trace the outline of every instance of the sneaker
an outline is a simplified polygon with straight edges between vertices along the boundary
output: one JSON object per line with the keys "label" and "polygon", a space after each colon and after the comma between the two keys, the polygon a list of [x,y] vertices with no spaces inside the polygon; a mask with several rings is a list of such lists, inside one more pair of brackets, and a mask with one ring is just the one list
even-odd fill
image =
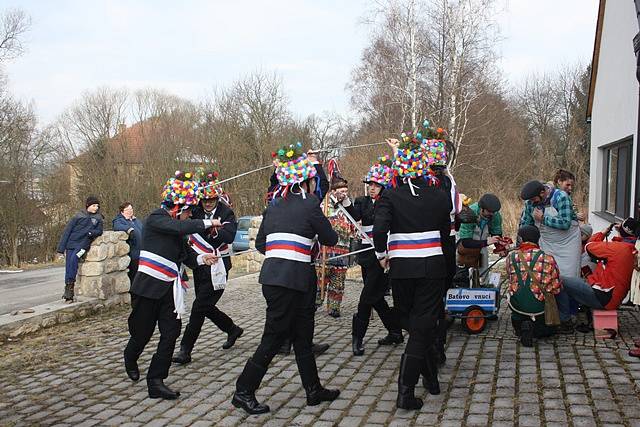
{"label": "sneaker", "polygon": [[566,334],[566,335],[575,333],[574,332],[574,326],[572,322],[570,321],[563,321],[558,327],[557,325],[556,332],[558,334]]}

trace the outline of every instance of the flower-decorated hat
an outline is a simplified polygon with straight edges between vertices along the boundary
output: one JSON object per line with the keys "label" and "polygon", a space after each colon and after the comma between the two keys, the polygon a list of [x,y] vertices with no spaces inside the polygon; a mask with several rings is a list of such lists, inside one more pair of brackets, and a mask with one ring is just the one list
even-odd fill
{"label": "flower-decorated hat", "polygon": [[315,167],[307,157],[307,154],[302,151],[302,143],[298,142],[281,148],[276,152],[272,153],[276,166],[275,174],[281,187],[286,187],[300,183],[316,176],[317,172]]}
{"label": "flower-decorated hat", "polygon": [[206,174],[203,170],[200,174],[200,190],[202,199],[212,199],[220,197],[223,192],[221,188],[218,183],[218,173],[214,171],[206,172]]}
{"label": "flower-decorated hat", "polygon": [[177,205],[197,205],[200,199],[200,187],[198,182],[192,173],[186,172],[176,171],[175,176],[168,179],[163,188],[162,196],[163,200],[163,204],[170,206]]}
{"label": "flower-decorated hat", "polygon": [[424,150],[426,154],[428,166],[447,166],[447,154],[446,150],[448,138],[447,132],[442,128],[431,127],[428,120],[423,120],[423,129],[416,134],[416,138],[421,141]]}
{"label": "flower-decorated hat", "polygon": [[411,132],[402,132],[399,147],[393,165],[394,172],[399,176],[403,178],[414,178],[422,176],[427,173],[428,169],[427,160],[424,149],[421,143],[421,139],[419,139]]}
{"label": "flower-decorated hat", "polygon": [[373,164],[363,180],[363,182],[368,183],[376,183],[384,187],[388,187],[391,183],[393,176],[393,170],[391,166],[393,162],[390,156],[385,155],[381,157]]}

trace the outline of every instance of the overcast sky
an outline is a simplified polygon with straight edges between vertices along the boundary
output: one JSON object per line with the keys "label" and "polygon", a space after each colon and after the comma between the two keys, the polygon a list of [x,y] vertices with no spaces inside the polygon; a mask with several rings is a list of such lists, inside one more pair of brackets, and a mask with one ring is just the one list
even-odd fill
{"label": "overcast sky", "polygon": [[[273,0],[269,1],[169,0],[2,0],[1,12],[6,7],[20,7],[32,17],[32,28],[27,37],[27,53],[6,66],[11,91],[22,100],[32,101],[43,123],[51,121],[85,91],[104,85],[134,89],[146,87],[158,88],[196,101],[205,97],[217,86],[225,86],[239,77],[254,70],[276,70],[282,76],[292,111],[298,116],[325,111],[349,112],[349,97],[345,86],[367,40],[368,28],[358,22],[372,2],[359,0]],[[591,60],[598,0],[497,0],[502,10],[498,16],[503,41],[499,50],[502,54],[501,66],[510,81],[517,82],[531,72],[551,70],[565,64],[580,62],[586,64]]]}

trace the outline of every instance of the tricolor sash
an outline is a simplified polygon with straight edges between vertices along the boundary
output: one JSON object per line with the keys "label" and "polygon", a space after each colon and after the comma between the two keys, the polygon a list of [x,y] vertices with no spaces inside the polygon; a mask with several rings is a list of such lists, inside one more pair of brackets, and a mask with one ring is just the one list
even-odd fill
{"label": "tricolor sash", "polygon": [[174,311],[177,315],[177,319],[181,319],[182,315],[186,312],[185,307],[184,298],[189,284],[181,278],[184,271],[184,266],[178,267],[176,263],[161,256],[148,251],[142,250],[140,254],[138,272],[146,274],[152,277],[165,282],[173,282]]}
{"label": "tricolor sash", "polygon": [[311,262],[311,255],[312,239],[290,233],[272,233],[267,235],[266,242],[266,247],[265,258],[277,258],[309,263]]}
{"label": "tricolor sash", "polygon": [[[214,290],[220,290],[225,288],[226,282],[226,271],[223,260],[220,256],[223,255],[222,249],[216,249],[210,244],[199,234],[190,234],[188,240],[190,245],[193,250],[200,255],[209,254],[215,254],[220,257],[216,263],[210,267],[210,271],[212,283]],[[219,247],[225,249],[224,253],[229,254],[229,249],[227,244],[224,244]]]}
{"label": "tricolor sash", "polygon": [[388,246],[388,252],[389,258],[421,258],[435,256],[443,254],[441,244],[439,231],[427,231],[429,232],[406,233],[393,233],[389,235]]}
{"label": "tricolor sash", "polygon": [[[362,232],[366,234],[370,239],[373,239],[373,225],[363,225],[361,228]],[[363,236],[361,239],[362,244],[369,244],[369,243]]]}

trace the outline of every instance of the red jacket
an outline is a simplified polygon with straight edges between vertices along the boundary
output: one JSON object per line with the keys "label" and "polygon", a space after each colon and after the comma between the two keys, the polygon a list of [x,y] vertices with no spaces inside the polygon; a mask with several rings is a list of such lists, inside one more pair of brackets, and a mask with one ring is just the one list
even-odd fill
{"label": "red jacket", "polygon": [[634,245],[615,238],[610,242],[604,241],[605,235],[600,232],[594,234],[584,248],[592,257],[599,259],[594,272],[587,277],[587,281],[592,287],[596,287],[602,290],[611,292],[611,299],[604,308],[608,310],[616,310],[629,291],[631,279],[635,264],[635,255],[636,253]]}

